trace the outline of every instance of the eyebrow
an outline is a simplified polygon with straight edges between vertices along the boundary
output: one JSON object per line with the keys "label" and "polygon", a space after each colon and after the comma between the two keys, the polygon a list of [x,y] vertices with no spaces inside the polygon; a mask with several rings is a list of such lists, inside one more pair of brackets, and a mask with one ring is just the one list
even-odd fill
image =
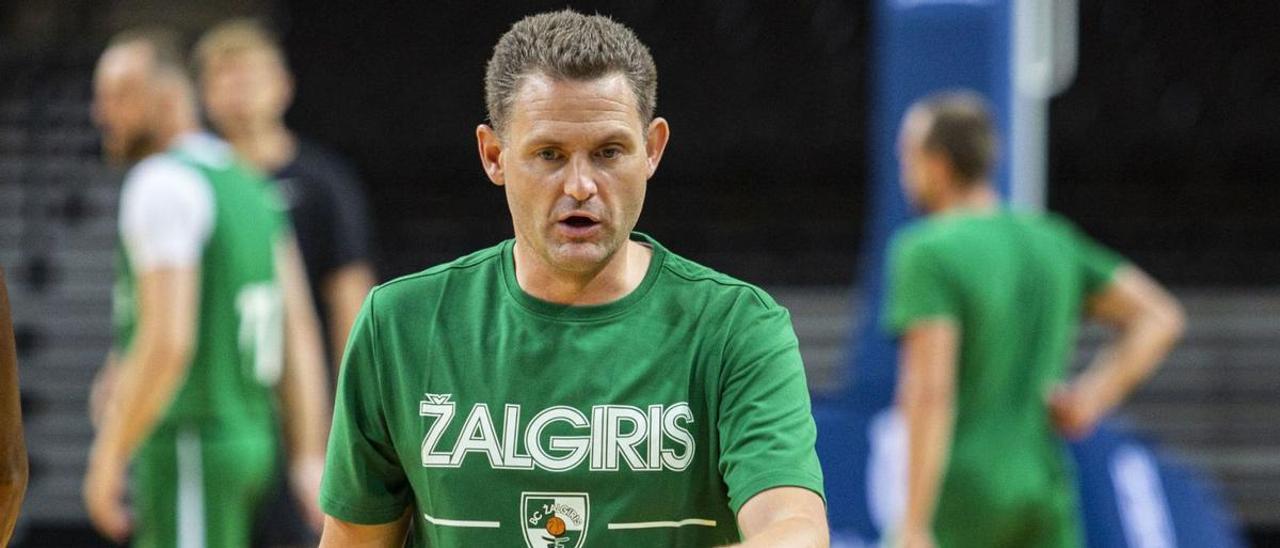
{"label": "eyebrow", "polygon": [[[526,140],[527,146],[533,147],[546,146],[559,146],[565,144],[565,141],[556,138],[551,135],[547,134],[534,133],[531,137]],[[632,139],[628,132],[619,130],[614,130],[607,133],[597,140],[601,143],[615,143],[619,144],[632,145]]]}

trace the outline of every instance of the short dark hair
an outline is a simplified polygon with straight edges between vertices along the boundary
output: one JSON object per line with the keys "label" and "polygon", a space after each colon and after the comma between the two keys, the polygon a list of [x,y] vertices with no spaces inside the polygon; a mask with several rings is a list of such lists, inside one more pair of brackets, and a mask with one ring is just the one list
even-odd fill
{"label": "short dark hair", "polygon": [[629,28],[603,15],[588,16],[567,9],[529,16],[516,23],[500,38],[488,63],[485,80],[486,101],[490,123],[500,132],[504,129],[513,99],[524,77],[539,72],[553,79],[586,81],[617,73],[625,76],[636,98],[641,120],[646,124],[653,119],[656,102],[657,77],[655,65],[648,49]]}
{"label": "short dark hair", "polygon": [[926,150],[943,153],[949,159],[957,176],[963,183],[970,184],[975,183],[990,175],[998,154],[998,140],[988,104],[978,93],[962,90],[945,92],[929,96],[915,105],[928,115],[929,128],[922,140],[922,147]]}
{"label": "short dark hair", "polygon": [[185,42],[182,34],[172,29],[161,27],[141,27],[123,31],[113,36],[108,43],[107,49],[119,46],[134,44],[142,44],[147,46],[151,51],[153,58],[153,74],[164,72],[170,72],[188,80],[190,79],[185,52]]}

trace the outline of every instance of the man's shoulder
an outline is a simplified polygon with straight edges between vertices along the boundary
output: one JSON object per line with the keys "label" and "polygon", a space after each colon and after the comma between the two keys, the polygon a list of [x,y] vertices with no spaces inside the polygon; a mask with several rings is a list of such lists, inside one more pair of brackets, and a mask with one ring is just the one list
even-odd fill
{"label": "man's shoulder", "polygon": [[947,219],[926,217],[912,221],[898,230],[892,237],[890,245],[891,253],[898,255],[917,253],[923,249],[946,245],[945,241],[954,239],[954,233],[952,225]]}
{"label": "man's shoulder", "polygon": [[496,279],[495,271],[499,265],[502,255],[502,243],[411,274],[405,275],[376,286],[372,291],[372,299],[376,301],[375,306],[380,308],[406,302],[419,302],[443,291],[445,287],[465,281],[486,278]]}
{"label": "man's shoulder", "polygon": [[759,287],[686,258],[668,250],[662,268],[682,296],[696,294],[701,296],[732,301],[744,300],[748,303],[766,309],[781,307],[768,293]]}
{"label": "man's shoulder", "polygon": [[164,152],[149,155],[136,163],[125,172],[124,185],[136,184],[168,178],[176,175],[182,177],[193,177],[204,179],[204,175],[192,165],[176,155]]}
{"label": "man's shoulder", "polygon": [[131,167],[124,177],[120,198],[122,206],[142,200],[158,200],[161,205],[166,201],[193,196],[206,198],[210,191],[207,178],[204,173],[171,154],[159,153],[148,156]]}

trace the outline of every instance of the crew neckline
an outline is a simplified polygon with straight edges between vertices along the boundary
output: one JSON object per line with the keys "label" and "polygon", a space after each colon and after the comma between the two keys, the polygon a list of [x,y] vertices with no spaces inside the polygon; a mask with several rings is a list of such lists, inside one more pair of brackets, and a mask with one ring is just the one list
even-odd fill
{"label": "crew neckline", "polygon": [[649,235],[634,231],[628,240],[648,245],[653,252],[643,280],[636,288],[626,295],[611,302],[595,305],[571,305],[555,303],[532,296],[521,288],[515,275],[514,249],[515,239],[509,239],[502,243],[500,256],[501,276],[508,295],[520,307],[533,314],[555,320],[578,322],[601,320],[618,316],[629,311],[645,297],[655,284],[668,253],[666,249]]}

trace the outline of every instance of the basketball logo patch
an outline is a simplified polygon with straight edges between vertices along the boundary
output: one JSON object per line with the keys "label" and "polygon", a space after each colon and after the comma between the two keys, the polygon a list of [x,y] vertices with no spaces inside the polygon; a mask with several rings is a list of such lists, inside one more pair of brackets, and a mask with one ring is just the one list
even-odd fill
{"label": "basketball logo patch", "polygon": [[589,511],[589,495],[585,493],[524,492],[521,497],[521,521],[527,546],[531,548],[579,548],[583,546],[587,530]]}

